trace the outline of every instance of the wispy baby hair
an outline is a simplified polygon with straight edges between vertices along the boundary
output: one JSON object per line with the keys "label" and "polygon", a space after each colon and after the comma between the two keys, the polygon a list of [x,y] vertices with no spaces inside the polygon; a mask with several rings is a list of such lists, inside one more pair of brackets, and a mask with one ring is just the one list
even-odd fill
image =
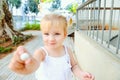
{"label": "wispy baby hair", "polygon": [[63,27],[66,32],[67,30],[67,22],[66,17],[63,16],[58,14],[48,14],[46,15],[45,15],[41,21],[41,29],[45,28],[45,27],[49,28],[53,27],[58,28],[59,27]]}

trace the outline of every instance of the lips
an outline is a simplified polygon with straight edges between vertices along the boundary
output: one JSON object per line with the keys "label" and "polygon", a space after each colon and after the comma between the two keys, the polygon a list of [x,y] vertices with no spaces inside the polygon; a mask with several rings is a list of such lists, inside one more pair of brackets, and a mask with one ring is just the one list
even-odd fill
{"label": "lips", "polygon": [[48,43],[51,45],[55,45],[57,43]]}

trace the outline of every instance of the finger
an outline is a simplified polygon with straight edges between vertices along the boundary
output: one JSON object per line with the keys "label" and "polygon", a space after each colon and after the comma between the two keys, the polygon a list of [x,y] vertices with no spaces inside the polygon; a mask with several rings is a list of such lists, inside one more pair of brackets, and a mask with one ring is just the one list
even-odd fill
{"label": "finger", "polygon": [[[22,46],[19,46],[16,51],[14,55],[15,60],[22,62],[24,62],[24,58],[25,59],[23,54],[26,53],[28,53],[26,49]],[[23,55],[23,56],[22,57],[22,55]],[[27,57],[28,57],[28,56],[27,55]],[[22,58],[22,59],[21,60],[21,58]]]}
{"label": "finger", "polygon": [[95,76],[92,75],[91,80],[95,80]]}
{"label": "finger", "polygon": [[30,67],[36,64],[36,60],[35,59],[31,57],[30,59],[29,57],[29,59],[25,61],[25,67],[30,70],[31,70],[32,67]]}
{"label": "finger", "polygon": [[18,61],[14,59],[16,58],[12,58],[10,64],[8,66],[11,70],[16,71],[17,69],[21,69],[24,68],[24,63],[16,62]]}
{"label": "finger", "polygon": [[84,79],[86,80],[89,79],[87,80],[92,80],[92,75],[90,73],[86,72],[84,76]]}
{"label": "finger", "polygon": [[24,53],[28,51],[23,47],[23,46],[20,46],[17,48],[18,54],[22,55],[20,54]]}
{"label": "finger", "polygon": [[20,59],[20,55],[18,51],[15,51],[13,56],[12,60],[17,63],[17,62],[21,63],[25,63]]}
{"label": "finger", "polygon": [[88,77],[91,78],[92,78],[92,74],[90,73],[88,73]]}
{"label": "finger", "polygon": [[28,59],[28,57],[29,59],[31,55],[30,55],[26,49],[22,46],[18,47],[17,51],[19,52],[20,58],[23,62],[24,61]]}
{"label": "finger", "polygon": [[87,78],[91,79],[89,80],[94,80],[94,76],[90,73],[88,73]]}
{"label": "finger", "polygon": [[89,78],[92,80],[94,80],[94,76],[90,73],[87,74],[89,74]]}
{"label": "finger", "polygon": [[21,54],[25,51],[24,50],[23,46],[19,46],[14,53],[13,57],[17,57],[21,55],[19,54]]}
{"label": "finger", "polygon": [[27,52],[27,51],[23,46],[19,46],[14,53],[14,54],[9,65],[8,66],[9,68],[15,71],[16,70],[20,69],[25,68],[25,61],[21,60],[20,58],[21,54],[25,53],[23,52]]}
{"label": "finger", "polygon": [[21,63],[14,60],[12,60],[12,64],[13,68],[18,69],[20,69],[24,68],[24,63]]}

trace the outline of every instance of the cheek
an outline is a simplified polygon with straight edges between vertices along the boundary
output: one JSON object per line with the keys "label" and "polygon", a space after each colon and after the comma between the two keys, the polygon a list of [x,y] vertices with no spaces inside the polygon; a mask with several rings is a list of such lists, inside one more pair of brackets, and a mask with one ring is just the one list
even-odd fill
{"label": "cheek", "polygon": [[64,36],[60,36],[62,37],[57,38],[57,40],[62,41],[66,38]]}
{"label": "cheek", "polygon": [[49,39],[47,37],[43,37],[43,41],[45,42]]}

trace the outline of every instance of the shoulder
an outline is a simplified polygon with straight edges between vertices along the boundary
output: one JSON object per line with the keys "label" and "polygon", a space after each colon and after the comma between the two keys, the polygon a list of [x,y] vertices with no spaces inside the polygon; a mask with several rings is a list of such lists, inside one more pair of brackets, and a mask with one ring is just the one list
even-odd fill
{"label": "shoulder", "polygon": [[68,56],[69,54],[70,59],[74,58],[73,57],[73,53],[71,49],[72,48],[70,48],[67,46],[65,46],[65,47],[67,51]]}
{"label": "shoulder", "polygon": [[75,55],[69,47],[66,47],[69,55],[70,57],[70,59],[72,67],[77,64],[77,60],[75,59]]}
{"label": "shoulder", "polygon": [[67,51],[70,56],[73,54],[72,50],[67,46],[65,46],[65,47]]}

